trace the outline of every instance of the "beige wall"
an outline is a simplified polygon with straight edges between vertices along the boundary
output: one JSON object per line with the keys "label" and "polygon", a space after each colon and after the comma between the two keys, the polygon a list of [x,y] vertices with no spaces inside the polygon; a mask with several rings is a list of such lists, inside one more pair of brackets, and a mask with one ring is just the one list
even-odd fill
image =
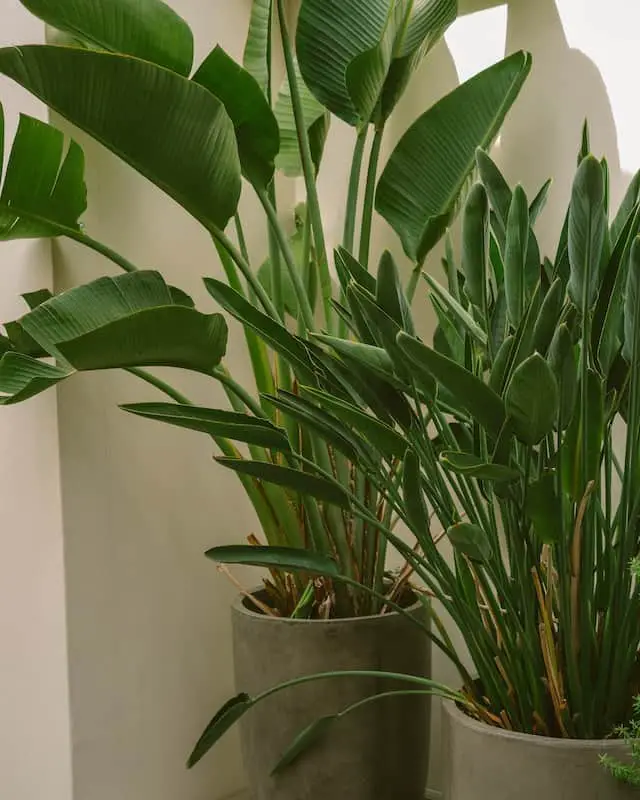
{"label": "beige wall", "polygon": [[[69,718],[67,688],[62,537],[55,395],[49,394],[29,404],[4,409],[0,415],[0,441],[3,447],[0,462],[0,683],[0,797],[15,800],[71,800],[71,779]],[[17,242],[0,245],[0,319],[8,321],[26,310],[18,294],[52,285],[50,244]],[[0,47],[21,40],[36,41],[42,37],[42,26],[26,14],[15,0],[0,0]],[[0,97],[7,120],[7,139],[11,141],[20,110],[37,116],[43,110],[8,81],[0,79]]]}
{"label": "beige wall", "polygon": [[[182,765],[196,734],[232,689],[228,606],[235,591],[201,555],[206,548],[218,543],[239,541],[258,526],[235,477],[212,463],[210,448],[204,438],[128,417],[116,408],[119,402],[156,398],[154,392],[128,376],[98,375],[78,377],[59,392],[60,455],[66,556],[71,702],[73,725],[74,800],[218,800],[244,785],[235,731],[193,773]],[[587,114],[592,122],[594,150],[609,154],[615,197],[625,179],[618,152],[616,122],[631,144],[637,133],[621,99],[614,110],[608,96],[619,97],[625,80],[624,59],[607,61],[614,50],[633,59],[633,49],[618,29],[605,31],[609,44],[603,48],[598,8],[593,0],[559,0],[561,19],[552,0],[511,0],[508,17],[496,0],[461,0],[463,12],[493,9],[464,18],[432,55],[411,86],[385,144],[386,151],[421,111],[463,77],[520,46],[534,51],[534,73],[495,150],[510,180],[521,181],[532,195],[549,174],[556,178],[548,211],[541,223],[543,244],[553,244],[568,196],[582,120]],[[0,415],[1,434],[9,444],[3,509],[13,557],[0,566],[1,621],[0,795],[23,800],[69,800],[64,661],[64,628],[54,400],[48,397]],[[219,272],[212,246],[199,226],[159,192],[92,143],[82,139],[87,151],[90,210],[86,220],[89,232],[139,264],[158,268],[208,307],[199,276]],[[250,0],[172,0],[196,31],[200,58],[217,41],[240,58]],[[330,242],[338,241],[353,132],[334,124],[320,186]],[[17,291],[47,282],[47,247],[19,245],[1,250],[5,298],[13,298]],[[76,246],[57,242],[54,251],[58,287],[69,286],[103,273],[110,265]],[[12,24],[0,34],[7,42],[39,35],[38,27],[22,30],[27,16],[17,11],[17,0],[0,0],[3,23],[9,7]],[[265,251],[263,226],[249,197],[243,203],[253,259],[258,263]],[[208,405],[223,402],[218,388],[193,377],[177,376],[184,393]],[[242,383],[251,380],[239,331],[233,326],[228,363]],[[31,711],[46,708],[53,735],[37,761],[32,748],[44,744]],[[381,221],[373,241],[377,252],[388,245],[401,256],[392,234]],[[26,109],[20,94],[0,83],[0,97]],[[425,302],[418,298],[422,330],[431,326]],[[297,188],[289,182],[281,187],[282,197],[293,200]],[[624,170],[633,168],[636,154],[631,145],[623,162]],[[450,669],[437,660],[437,678],[450,678]],[[625,0],[610,0],[622,15]],[[27,751],[32,769],[18,758]],[[607,62],[607,86],[600,73]],[[436,252],[429,268],[439,268]]]}

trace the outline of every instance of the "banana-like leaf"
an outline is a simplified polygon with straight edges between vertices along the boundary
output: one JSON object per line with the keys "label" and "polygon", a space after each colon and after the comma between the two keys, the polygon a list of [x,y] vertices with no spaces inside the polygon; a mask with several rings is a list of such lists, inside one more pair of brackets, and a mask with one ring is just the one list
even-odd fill
{"label": "banana-like leaf", "polygon": [[508,217],[512,199],[512,191],[495,163],[483,149],[478,149],[476,153],[476,164],[481,181],[487,192],[493,211],[492,227],[497,237],[500,248],[504,250]]}
{"label": "banana-like leaf", "polygon": [[280,149],[280,141],[277,120],[260,86],[250,73],[234,61],[220,46],[216,46],[199,67],[191,80],[207,89],[224,104],[226,110],[234,125],[240,161],[244,176],[255,186],[266,188],[273,178],[276,157]]}
{"label": "banana-like leaf", "polygon": [[[63,133],[52,126],[27,116],[21,116],[8,161],[0,198],[0,240],[28,238],[55,237],[69,231],[80,233],[79,219],[86,208],[86,187],[84,181],[84,158],[82,150],[75,142],[71,142],[65,155]],[[0,178],[2,173],[2,150],[3,110],[0,104]]]}
{"label": "banana-like leaf", "polygon": [[460,194],[475,164],[476,149],[490,147],[531,68],[531,57],[521,51],[494,65],[460,86],[422,115],[405,133],[389,159],[378,184],[375,207],[399,235],[407,255],[414,261],[421,261],[444,232],[455,214]]}
{"label": "banana-like leaf", "polygon": [[20,0],[23,6],[47,24],[70,35],[75,40],[95,49],[128,55],[157,64],[184,76],[188,76],[191,70],[194,46],[192,33],[187,23],[162,0],[139,0],[133,4],[130,0]]}
{"label": "banana-like leaf", "polygon": [[574,305],[583,311],[589,310],[595,301],[599,283],[599,275],[605,237],[608,230],[605,209],[605,182],[601,164],[594,156],[588,156],[582,159],[573,184],[570,210],[568,236],[568,251],[571,270],[568,290]]}
{"label": "banana-like leaf", "polygon": [[121,405],[122,409],[137,416],[162,422],[179,427],[208,434],[213,437],[219,437],[280,451],[287,451],[291,449],[285,432],[267,420],[235,412],[174,403],[140,403]]}
{"label": "banana-like leaf", "polygon": [[241,459],[217,458],[216,461],[226,467],[242,475],[247,475],[262,481],[280,486],[299,494],[346,509],[350,509],[350,500],[346,491],[336,482],[296,469],[260,461],[253,461]]}
{"label": "banana-like leaf", "polygon": [[349,125],[364,125],[371,120],[377,108],[389,114],[402,93],[413,70],[454,19],[457,12],[457,3],[451,0],[371,0],[365,4],[356,0],[304,0],[301,7],[297,32],[297,50],[302,74],[308,86],[320,102]]}
{"label": "banana-like leaf", "polygon": [[527,261],[527,255],[529,228],[529,215],[527,198],[521,186],[517,186],[513,194],[508,217],[504,264],[505,272],[505,291],[507,302],[508,315],[512,325],[517,328],[521,321],[525,308],[526,293],[525,284],[525,268]]}
{"label": "banana-like leaf", "polygon": [[460,523],[447,529],[446,535],[456,551],[466,556],[472,561],[480,563],[486,563],[491,558],[492,550],[490,543],[486,534],[479,526],[469,523]]}
{"label": "banana-like leaf", "polygon": [[169,288],[158,273],[142,271],[113,277],[105,277],[55,296],[39,305],[19,320],[20,327],[48,355],[55,357],[60,362],[57,367],[14,352],[7,352],[0,362],[0,394],[5,395],[2,402],[17,402],[33,395],[78,371],[149,366],[170,366],[208,373],[219,363],[226,349],[227,327],[220,314],[205,315],[187,306],[176,304]]}
{"label": "banana-like leaf", "polygon": [[400,277],[399,270],[393,257],[389,251],[385,251],[382,256],[378,268],[376,284],[376,300],[381,309],[409,334],[413,335],[415,331],[409,303],[405,294]]}
{"label": "banana-like leaf", "polygon": [[401,332],[398,336],[398,343],[410,361],[431,373],[454,397],[459,405],[466,410],[494,437],[498,436],[504,424],[506,417],[505,407],[500,397],[484,382],[466,369],[428,347],[416,339]]}
{"label": "banana-like leaf", "polygon": [[269,97],[271,85],[271,64],[273,8],[273,0],[253,0],[252,5],[249,26],[249,30],[244,50],[243,63],[246,70],[254,77],[265,96]]}
{"label": "banana-like leaf", "polygon": [[270,568],[275,567],[288,571],[301,571],[329,577],[336,577],[340,575],[337,563],[328,556],[319,554],[307,549],[284,547],[272,547],[241,545],[226,545],[212,548],[205,553],[206,557],[218,563],[229,565],[240,565]]}
{"label": "banana-like leaf", "polygon": [[30,45],[0,49],[0,73],[7,75],[75,125],[89,134],[162,189],[205,226],[224,228],[236,210],[241,188],[241,173],[234,128],[222,102],[203,87],[161,67],[131,57],[71,48],[40,45]]}
{"label": "banana-like leaf", "polygon": [[515,370],[506,393],[505,400],[507,412],[513,423],[514,432],[519,439],[530,446],[536,445],[553,430],[558,417],[559,403],[558,385],[553,371],[546,360],[538,353],[534,353]]}
{"label": "banana-like leaf", "polygon": [[[297,177],[303,174],[302,162],[289,82],[286,78],[278,95],[274,111],[280,133],[280,148],[276,163],[277,168],[289,177]],[[324,107],[313,95],[305,84],[296,61],[295,65],[305,124],[310,141],[312,159],[318,173],[330,124],[330,116]]]}
{"label": "banana-like leaf", "polygon": [[556,378],[559,390],[559,400],[560,404],[559,419],[560,429],[564,431],[571,421],[574,411],[576,399],[578,382],[576,359],[572,339],[567,325],[563,323],[556,330],[549,348],[548,360]]}
{"label": "banana-like leaf", "polygon": [[472,187],[464,207],[462,215],[462,269],[465,276],[465,290],[471,302],[480,310],[485,310],[486,303],[489,251],[489,202],[486,190],[483,185],[478,183]]}

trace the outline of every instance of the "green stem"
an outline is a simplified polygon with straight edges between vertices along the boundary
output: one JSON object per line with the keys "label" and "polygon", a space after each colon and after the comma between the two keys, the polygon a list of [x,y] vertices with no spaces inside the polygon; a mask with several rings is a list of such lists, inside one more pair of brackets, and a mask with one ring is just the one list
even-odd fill
{"label": "green stem", "polygon": [[216,242],[220,244],[233,260],[244,276],[248,284],[255,294],[268,315],[277,320],[282,320],[269,296],[246,260],[238,249],[223,231],[212,225],[210,232]]}
{"label": "green stem", "polygon": [[238,382],[234,380],[225,367],[221,366],[212,370],[212,376],[218,380],[236,396],[240,399],[249,410],[257,417],[267,419],[268,416],[259,404]]}
{"label": "green stem", "polygon": [[239,249],[242,256],[248,263],[249,260],[248,249],[241,219],[239,212],[235,212],[234,221]]}
{"label": "green stem", "polygon": [[301,315],[307,330],[313,330],[314,324],[313,315],[301,276],[288,240],[279,222],[276,210],[272,204],[268,195],[264,190],[255,189],[268,217],[270,225],[279,245],[295,291]]}
{"label": "green stem", "polygon": [[304,114],[300,91],[297,80],[295,60],[287,22],[285,0],[277,0],[278,13],[284,57],[300,151],[307,194],[308,211],[310,215],[314,238],[316,254],[319,264],[319,270],[326,327],[330,334],[334,332],[334,317],[332,303],[332,285],[318,193],[315,172]]}
{"label": "green stem", "polygon": [[408,304],[412,305],[415,295],[416,290],[418,285],[421,273],[421,265],[418,265],[413,269],[407,286],[406,293]]}
{"label": "green stem", "polygon": [[74,232],[70,230],[65,233],[66,237],[84,245],[107,258],[121,268],[124,272],[136,272],[138,268],[118,253],[107,246],[80,231]]}
{"label": "green stem", "polygon": [[384,125],[376,130],[370,153],[363,209],[359,255],[359,260],[363,267],[368,269],[375,196],[378,167],[384,130]]}
{"label": "green stem", "polygon": [[193,405],[193,403],[168,383],[143,369],[135,367],[125,369],[127,372],[141,379],[159,390],[180,404],[189,405]]}
{"label": "green stem", "polygon": [[368,126],[358,133],[354,150],[349,183],[347,201],[345,223],[343,241],[343,248],[353,254],[358,200],[362,166],[368,131]]}

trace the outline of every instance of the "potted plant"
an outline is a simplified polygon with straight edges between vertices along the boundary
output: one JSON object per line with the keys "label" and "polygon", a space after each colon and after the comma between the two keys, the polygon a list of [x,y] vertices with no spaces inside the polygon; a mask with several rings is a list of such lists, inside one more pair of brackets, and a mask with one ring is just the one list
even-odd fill
{"label": "potted plant", "polygon": [[[385,569],[386,540],[379,525],[392,526],[392,505],[362,461],[361,442],[340,428],[332,438],[314,403],[300,397],[301,384],[327,392],[339,403],[361,398],[389,424],[411,411],[394,378],[349,365],[320,345],[313,333],[346,336],[353,320],[347,305],[347,278],[355,271],[367,285],[376,280],[368,270],[374,205],[400,235],[418,271],[456,213],[478,147],[490,145],[529,72],[530,58],[517,53],[467,82],[420,116],[397,145],[378,180],[380,150],[385,127],[414,70],[457,15],[456,0],[397,3],[385,0],[333,3],[330,25],[325,1],[303,0],[298,21],[295,54],[283,1],[254,0],[243,68],[218,45],[194,72],[192,35],[185,21],[159,0],[80,2],[24,0],[23,5],[51,26],[51,44],[1,49],[0,73],[9,76],[169,194],[208,229],[228,280],[204,279],[217,305],[243,324],[256,387],[241,387],[223,362],[227,332],[222,316],[201,313],[183,291],[167,284],[157,272],[142,271],[115,250],[91,237],[80,221],[86,205],[82,150],[49,125],[23,117],[7,165],[1,201],[0,238],[65,236],[102,254],[126,274],[100,279],[57,296],[41,291],[25,297],[31,311],[5,327],[0,365],[1,403],[21,402],[79,371],[122,367],[154,387],[171,401],[123,406],[130,413],[203,433],[213,438],[221,464],[236,471],[260,520],[264,544],[298,551],[291,570],[282,560],[262,563],[270,571],[262,590],[246,593],[233,609],[238,689],[253,693],[312,672],[351,668],[360,680],[331,682],[322,694],[299,689],[246,720],[244,744],[251,781],[259,796],[309,797],[310,784],[363,798],[392,789],[407,798],[420,795],[425,782],[427,731],[426,696],[390,700],[366,712],[304,766],[272,779],[267,774],[295,730],[321,712],[330,713],[392,687],[394,673],[429,674],[428,625],[423,604],[413,602],[406,571],[390,576]],[[316,185],[331,113],[354,127],[356,140],[346,209],[344,242],[333,260],[343,288],[333,286]],[[179,389],[147,370],[159,366],[193,370],[223,384],[230,410],[195,407]],[[241,191],[253,191],[261,202],[269,230],[269,259],[257,270],[249,264],[238,206]],[[274,178],[276,169],[304,178],[308,200],[297,212],[293,236],[280,223]],[[272,26],[276,18],[288,77],[279,92],[273,91]],[[354,491],[369,518],[350,513],[345,485]],[[397,269],[388,253],[379,264],[387,281],[396,281]],[[401,456],[385,454],[385,462],[400,479]],[[313,569],[313,557],[330,559],[326,575]],[[296,569],[305,554],[312,558],[307,572]],[[361,173],[368,154],[367,178],[360,198]],[[346,580],[333,580],[336,563]],[[385,679],[372,672],[376,666],[389,673]]]}
{"label": "potted plant", "polygon": [[[609,213],[607,164],[590,155],[586,128],[572,195],[558,249],[553,259],[542,258],[533,228],[549,185],[530,203],[521,186],[512,190],[486,152],[477,152],[478,181],[471,190],[463,212],[460,262],[449,252],[444,262],[446,285],[425,274],[439,324],[430,347],[415,337],[405,297],[380,270],[375,284],[353,271],[344,287],[357,342],[323,335],[317,338],[346,364],[386,376],[412,403],[410,415],[389,425],[363,403],[343,403],[322,390],[302,387],[300,392],[336,425],[341,419],[371,447],[366,464],[373,482],[386,487],[387,498],[417,539],[414,548],[381,521],[380,530],[402,555],[435,604],[433,641],[452,659],[460,673],[460,695],[445,706],[445,800],[532,798],[542,792],[553,798],[624,798],[633,790],[600,767],[601,756],[620,776],[627,745],[614,734],[631,716],[638,687],[640,624],[636,561],[640,544],[638,495],[640,386],[640,208],[637,176],[615,216]],[[260,698],[242,698],[222,711],[208,729],[209,745]],[[214,549],[209,557],[225,563],[260,563],[264,554],[231,547]],[[472,666],[457,651],[436,609],[445,610],[463,638]],[[326,730],[326,722],[306,729],[287,755],[294,758]],[[385,456],[403,457],[402,488],[391,483]],[[368,516],[356,497],[350,496],[353,513]]]}

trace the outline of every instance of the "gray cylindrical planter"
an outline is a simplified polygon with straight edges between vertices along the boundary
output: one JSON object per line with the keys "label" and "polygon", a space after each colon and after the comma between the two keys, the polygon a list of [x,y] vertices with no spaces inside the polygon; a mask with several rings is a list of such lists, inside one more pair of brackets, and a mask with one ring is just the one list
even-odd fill
{"label": "gray cylindrical planter", "polygon": [[599,754],[608,753],[623,761],[627,750],[621,741],[587,741],[556,739],[508,732],[474,720],[466,715],[450,702],[445,702],[443,716],[444,790],[443,800],[568,800],[638,800],[638,790],[622,784],[611,777],[599,763]]}
{"label": "gray cylindrical planter", "polygon": [[[415,685],[365,678],[341,678],[306,684],[275,695],[252,709],[240,722],[243,756],[252,796],[256,800],[423,800],[426,787],[429,737],[429,699],[426,695],[391,698],[371,703],[335,724],[326,738],[281,774],[271,777],[271,770],[296,735],[316,718],[338,712],[366,696],[395,689],[417,689]],[[303,675],[338,670],[381,670],[429,677],[430,671],[430,644],[426,634],[400,614],[341,620],[315,621],[276,619],[251,611],[240,599],[233,606],[233,632],[236,687],[239,692],[258,693],[284,681]],[[419,604],[410,610],[416,616],[426,614]]]}

